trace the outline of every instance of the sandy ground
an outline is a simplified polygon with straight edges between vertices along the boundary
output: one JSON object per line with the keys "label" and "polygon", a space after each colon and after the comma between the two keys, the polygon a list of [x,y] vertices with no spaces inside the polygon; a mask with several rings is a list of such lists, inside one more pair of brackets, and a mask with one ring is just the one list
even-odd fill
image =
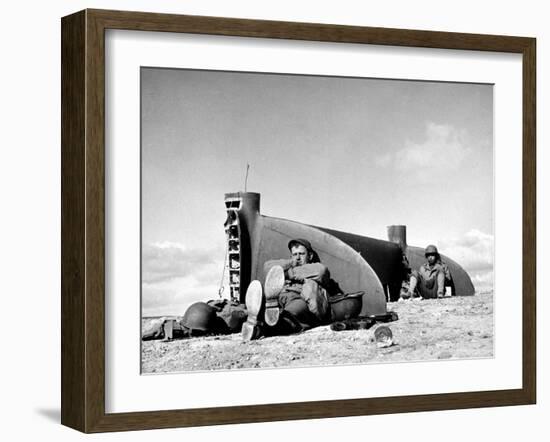
{"label": "sandy ground", "polygon": [[[296,367],[343,364],[352,364],[466,358],[485,358],[493,356],[493,293],[484,293],[469,297],[457,297],[429,300],[402,301],[388,304],[388,310],[398,314],[400,320],[387,324],[393,333],[393,345],[381,349],[374,343],[372,330],[343,331],[335,332],[328,326],[319,327],[300,334],[288,336],[264,338],[249,342],[243,342],[238,334],[177,340],[169,342],[147,341],[142,343],[142,373],[223,370],[246,368]],[[151,319],[143,319],[144,329],[150,323]]]}

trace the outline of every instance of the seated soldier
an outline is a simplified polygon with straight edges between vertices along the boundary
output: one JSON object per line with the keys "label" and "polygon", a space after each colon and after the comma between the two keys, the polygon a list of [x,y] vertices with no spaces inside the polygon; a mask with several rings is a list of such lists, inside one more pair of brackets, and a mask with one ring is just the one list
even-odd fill
{"label": "seated soldier", "polygon": [[422,265],[418,271],[413,270],[411,274],[408,292],[402,296],[405,299],[413,298],[418,291],[419,296],[423,298],[440,298],[445,296],[445,285],[451,284],[451,276],[447,265],[443,263],[435,245],[428,245],[425,250],[426,263]]}
{"label": "seated soldier", "polygon": [[[321,263],[317,254],[313,249],[310,242],[304,239],[294,239],[289,242],[290,259],[271,260],[265,263],[264,269],[267,273],[263,290],[260,281],[253,281],[248,288],[245,301],[248,313],[248,320],[243,324],[242,335],[244,340],[256,339],[261,335],[269,336],[293,333],[303,331],[319,325],[328,324],[332,318],[329,303],[329,294],[336,294],[340,292],[338,285],[330,277],[329,270]],[[264,321],[266,327],[259,329]],[[262,312],[264,317],[259,317]]]}
{"label": "seated soldier", "polygon": [[246,310],[240,305],[234,305],[223,300],[196,303],[190,306],[182,318],[171,320],[162,319],[154,323],[142,336],[143,340],[161,339],[165,340],[219,334],[227,334],[241,331],[244,340],[249,340],[264,336],[284,335],[301,332],[317,326],[327,324],[334,320],[346,319],[358,315],[361,307],[362,292],[343,294],[338,284],[330,278],[328,269],[320,262],[318,254],[314,251],[309,241],[302,239],[294,239],[287,244],[291,254],[290,259],[274,260],[266,262],[264,266],[265,280],[265,291],[258,279],[251,282],[246,293]]}

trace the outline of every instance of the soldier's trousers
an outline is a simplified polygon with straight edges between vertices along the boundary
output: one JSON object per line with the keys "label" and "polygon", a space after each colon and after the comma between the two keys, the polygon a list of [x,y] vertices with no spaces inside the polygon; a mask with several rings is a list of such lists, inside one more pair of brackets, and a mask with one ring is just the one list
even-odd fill
{"label": "soldier's trousers", "polygon": [[311,280],[306,280],[303,285],[301,292],[293,291],[284,289],[279,296],[279,304],[283,310],[288,312],[293,316],[308,329],[328,322],[330,313],[328,300],[327,291],[315,281]]}

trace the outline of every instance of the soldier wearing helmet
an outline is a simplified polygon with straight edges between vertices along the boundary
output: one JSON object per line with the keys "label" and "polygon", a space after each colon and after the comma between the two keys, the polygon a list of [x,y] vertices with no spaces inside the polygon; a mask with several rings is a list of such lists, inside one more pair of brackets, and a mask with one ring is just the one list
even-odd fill
{"label": "soldier wearing helmet", "polygon": [[443,263],[435,245],[428,245],[425,250],[425,255],[427,262],[422,265],[418,271],[413,270],[410,277],[409,289],[407,293],[402,297],[406,299],[412,298],[417,294],[423,298],[439,298],[445,296],[445,285],[451,283],[451,276],[447,265]]}
{"label": "soldier wearing helmet", "polygon": [[[243,324],[242,335],[244,340],[256,339],[260,334],[269,335],[285,334],[303,331],[322,324],[328,324],[331,319],[329,300],[329,295],[341,293],[337,283],[330,278],[329,270],[320,261],[319,257],[308,240],[299,238],[291,240],[288,244],[291,258],[266,261],[264,267],[265,279],[263,290],[260,281],[253,281],[248,288],[246,295],[246,304],[248,315],[247,322]],[[264,329],[260,329],[261,324],[267,325]]]}

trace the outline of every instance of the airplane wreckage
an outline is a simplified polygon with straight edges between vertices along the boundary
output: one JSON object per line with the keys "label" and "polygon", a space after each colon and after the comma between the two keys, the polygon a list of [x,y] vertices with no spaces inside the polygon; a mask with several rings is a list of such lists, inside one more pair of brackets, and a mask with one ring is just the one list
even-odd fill
{"label": "airplane wreckage", "polygon": [[[264,263],[269,260],[288,256],[287,243],[293,238],[308,238],[321,261],[330,270],[331,276],[337,282],[344,293],[363,292],[362,305],[359,316],[377,316],[387,314],[386,305],[387,301],[398,301],[404,274],[403,256],[406,257],[412,269],[418,269],[425,261],[424,248],[407,245],[405,225],[388,226],[388,240],[382,240],[339,231],[289,220],[267,216],[260,213],[260,194],[251,192],[225,193],[225,206],[227,214],[225,225],[228,252],[230,297],[234,301],[244,303],[246,290],[250,282],[254,280],[264,281]],[[457,263],[441,253],[441,258],[447,265],[451,274],[450,289],[453,296],[466,296],[474,294],[474,287],[470,278],[464,269]]]}

